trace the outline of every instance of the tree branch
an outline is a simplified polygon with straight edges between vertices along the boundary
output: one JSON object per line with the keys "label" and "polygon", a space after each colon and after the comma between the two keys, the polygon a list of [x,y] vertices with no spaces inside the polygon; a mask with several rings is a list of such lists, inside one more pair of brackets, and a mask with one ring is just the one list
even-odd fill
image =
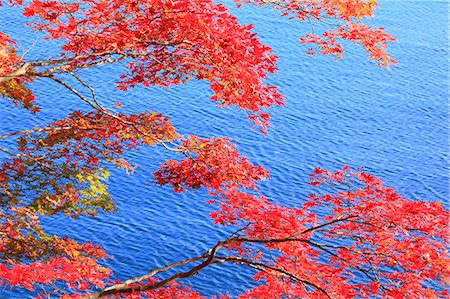
{"label": "tree branch", "polygon": [[[227,243],[227,241],[221,242],[219,241],[213,248],[209,250],[202,256],[171,264],[162,268],[154,270],[147,274],[138,278],[127,280],[126,282],[108,287],[92,295],[86,297],[83,299],[98,299],[109,295],[130,293],[137,292],[142,292],[157,289],[165,286],[179,279],[186,278],[196,275],[201,270],[209,265],[214,263],[214,259],[218,250],[224,247]],[[176,273],[168,278],[157,282],[153,284],[141,285],[130,285],[133,283],[142,281],[151,277],[158,273],[166,271],[171,268],[182,265],[201,260],[205,260],[196,266],[192,267],[190,270]]]}
{"label": "tree branch", "polygon": [[327,298],[331,299],[330,295],[326,291],[326,290],[316,284],[309,281],[301,278],[294,274],[288,271],[272,266],[262,263],[249,260],[244,258],[233,256],[228,257],[224,257],[217,260],[217,263],[231,262],[236,264],[245,265],[250,267],[264,272],[270,274],[274,274],[269,272],[271,271],[276,272],[283,275],[288,277],[293,280],[313,287],[323,293]]}

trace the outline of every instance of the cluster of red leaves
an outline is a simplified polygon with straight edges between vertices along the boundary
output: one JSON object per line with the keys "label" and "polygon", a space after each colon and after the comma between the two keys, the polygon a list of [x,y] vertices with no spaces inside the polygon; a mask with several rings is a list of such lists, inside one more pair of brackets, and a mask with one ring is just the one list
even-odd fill
{"label": "cluster of red leaves", "polygon": [[[36,285],[51,286],[55,286],[59,281],[67,284],[67,288],[80,291],[84,291],[90,288],[97,287],[101,288],[105,286],[105,279],[109,277],[109,270],[98,265],[96,259],[87,258],[77,259],[55,257],[43,262],[38,261],[27,264],[14,264],[10,266],[0,265],[0,283],[16,287],[20,286],[32,291],[36,288]],[[39,296],[35,298],[44,298]]]}
{"label": "cluster of red leaves", "polygon": [[216,194],[225,192],[229,189],[247,188],[252,189],[256,189],[256,181],[263,179],[268,178],[268,172],[261,167],[252,165],[246,158],[240,155],[235,146],[228,138],[218,138],[206,139],[191,135],[181,143],[180,147],[188,157],[180,161],[170,160],[165,162],[158,171],[154,173],[156,181],[161,184],[171,184],[176,192],[181,192],[188,189],[197,189],[203,187]]}
{"label": "cluster of red leaves", "polygon": [[39,30],[47,33],[49,39],[57,39],[62,41],[62,55],[73,55],[74,59],[69,64],[71,69],[83,68],[94,63],[108,63],[108,59],[126,59],[129,63],[127,73],[123,74],[118,84],[120,89],[124,90],[138,84],[167,86],[182,83],[192,78],[208,81],[213,92],[211,99],[224,106],[235,105],[248,112],[249,116],[260,129],[264,130],[268,125],[268,115],[261,109],[283,104],[282,97],[275,87],[264,83],[267,74],[275,71],[276,56],[271,53],[271,48],[260,43],[255,34],[251,33],[252,26],[241,26],[234,16],[228,13],[227,7],[209,0],[197,1],[188,0],[166,1],[156,0],[136,1],[94,1],[88,0],[73,2],[35,0],[24,7],[24,16],[40,18],[32,24]]}
{"label": "cluster of red leaves", "polygon": [[[226,188],[229,183],[223,179],[221,187],[214,188],[208,183],[202,183],[211,193],[220,196],[219,209],[211,215],[217,223],[245,226],[245,234],[235,239],[237,244],[228,247],[237,251],[240,257],[262,265],[269,265],[273,269],[259,272],[254,279],[263,281],[261,285],[243,294],[240,298],[280,298],[288,295],[300,298],[399,298],[405,296],[412,298],[446,298],[450,271],[449,266],[450,262],[446,245],[449,241],[448,226],[450,215],[439,203],[406,200],[374,176],[346,168],[334,173],[319,169],[311,177],[311,185],[316,186],[328,185],[328,191],[343,190],[318,196],[313,193],[301,208],[289,208],[269,202],[265,197],[252,195],[241,190],[247,186],[253,186],[254,181],[249,184],[246,177],[239,188]],[[179,181],[169,179],[164,182],[176,186]],[[186,177],[185,187],[189,185],[189,177],[197,177],[193,174]],[[253,244],[264,244],[264,251],[259,247]],[[190,164],[191,172],[197,169]],[[239,185],[234,177],[233,184]],[[257,180],[262,177],[253,177]]]}
{"label": "cluster of red leaves", "polygon": [[60,287],[70,290],[84,291],[89,288],[98,287],[104,287],[105,279],[109,276],[110,270],[99,265],[97,260],[105,258],[105,253],[100,247],[89,243],[79,244],[72,240],[65,237],[49,236],[45,235],[39,223],[39,219],[34,210],[24,207],[14,207],[0,214],[0,266],[0,287],[21,287],[32,291],[41,288],[60,296],[66,291],[58,292]]}
{"label": "cluster of red leaves", "polygon": [[[0,81],[0,95],[11,100],[15,104],[31,110],[31,111],[36,113],[39,109],[33,104],[35,98],[32,92],[26,87],[24,83],[29,81],[29,79],[21,78],[13,78],[4,81]],[[22,58],[17,55],[15,47],[16,43],[9,38],[8,36],[1,32],[0,33],[0,76],[6,76],[13,72],[18,67],[21,62]]]}
{"label": "cluster of red leaves", "polygon": [[[395,40],[392,36],[384,32],[384,28],[374,28],[363,23],[363,18],[368,17],[372,17],[377,4],[376,0],[306,0],[302,1],[292,0],[276,0],[272,1],[262,0],[234,0],[237,2],[246,2],[258,5],[271,5],[276,9],[281,11],[282,15],[302,21],[308,21],[312,24],[314,22],[322,23],[322,27],[326,28],[319,34],[313,32],[299,39],[301,43],[306,44],[310,43],[317,46],[321,54],[328,54],[335,55],[336,58],[342,58],[345,51],[341,41],[346,40],[360,45],[369,53],[369,58],[375,61],[382,66],[388,67],[397,62],[386,53],[387,43]],[[309,54],[314,55],[316,51],[311,47],[308,51]],[[325,27],[333,27],[329,30]]]}
{"label": "cluster of red leaves", "polygon": [[35,211],[26,207],[14,207],[0,213],[1,219],[0,226],[1,230],[0,239],[0,256],[1,260],[13,262],[42,259],[51,256],[56,253],[63,254],[68,257],[74,258],[80,255],[88,256],[96,258],[103,258],[105,253],[97,246],[92,245],[88,243],[84,244],[78,244],[72,240],[65,237],[49,236],[45,235],[39,223],[39,218]]}
{"label": "cluster of red leaves", "polygon": [[[206,188],[211,196],[217,196],[221,199],[219,203],[221,210],[213,213],[213,217],[216,223],[234,223],[238,219],[238,215],[244,215],[261,204],[258,198],[246,192],[249,190],[257,191],[256,182],[270,178],[268,172],[264,168],[251,164],[246,158],[241,156],[237,150],[235,145],[225,138],[204,139],[192,136],[182,143],[182,149],[188,153],[188,157],[180,161],[170,160],[164,163],[158,171],[154,173],[156,182],[162,185],[170,184],[176,192],[180,192],[190,189]],[[241,210],[232,209],[235,206],[239,206]],[[212,199],[211,203],[216,202]]]}
{"label": "cluster of red leaves", "polygon": [[[326,298],[324,291],[331,297],[348,298],[397,298],[406,296],[410,298],[444,298],[449,295],[447,291],[450,273],[448,252],[446,246],[449,241],[448,227],[449,213],[438,203],[405,200],[391,188],[385,187],[379,179],[363,172],[354,172],[345,167],[342,171],[334,173],[318,169],[311,179],[313,185],[331,184],[333,190],[349,190],[317,196],[313,194],[301,209],[281,209],[274,205],[269,213],[264,212],[254,216],[247,235],[253,239],[295,239],[290,242],[268,242],[266,246],[277,251],[280,257],[275,258],[275,267],[284,269],[314,285],[294,283],[285,277],[261,272],[259,277],[265,277],[265,285],[257,287],[242,298],[261,298],[263,293],[265,298],[279,298],[283,292],[299,297]],[[277,219],[269,230],[266,221],[269,216]],[[268,297],[267,292],[274,294]]]}
{"label": "cluster of red leaves", "polygon": [[9,38],[10,37],[0,31],[0,76],[6,75],[12,72],[17,66],[20,61],[20,57],[16,53],[14,46],[17,44]]}

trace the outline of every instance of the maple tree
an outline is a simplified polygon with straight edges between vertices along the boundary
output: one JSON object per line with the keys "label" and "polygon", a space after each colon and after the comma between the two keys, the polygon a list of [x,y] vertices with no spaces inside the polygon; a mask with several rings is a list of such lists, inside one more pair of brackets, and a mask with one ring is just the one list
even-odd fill
{"label": "maple tree", "polygon": [[[105,107],[79,71],[113,63],[123,72],[116,85],[122,91],[138,86],[169,86],[195,79],[209,81],[213,100],[222,106],[236,106],[246,111],[252,124],[264,133],[268,129],[269,117],[264,108],[283,104],[283,98],[276,87],[265,83],[266,76],[276,70],[276,57],[268,46],[261,44],[250,25],[241,25],[225,6],[208,0],[82,0],[78,1],[10,0],[0,4],[20,6],[32,29],[43,33],[47,42],[58,42],[61,46],[55,57],[44,60],[29,60],[19,54],[13,38],[0,32],[0,92],[3,98],[22,108],[38,113],[39,100],[35,98],[32,87],[36,79],[53,81],[63,90],[90,106],[91,112],[71,111],[68,117],[42,127],[7,133],[0,136],[2,140],[16,139],[16,146],[0,146],[7,157],[0,165],[0,286],[29,289],[37,298],[95,298],[120,296],[127,298],[204,298],[201,294],[182,283],[182,279],[193,276],[206,267],[216,264],[238,264],[253,268],[258,286],[244,292],[239,298],[443,298],[448,296],[449,259],[447,250],[449,213],[437,202],[413,201],[405,199],[375,177],[360,170],[347,167],[334,173],[317,168],[310,178],[310,186],[318,189],[298,207],[287,207],[271,202],[258,191],[257,182],[269,178],[268,171],[240,155],[232,141],[224,137],[204,138],[195,135],[181,136],[166,117],[156,112],[122,113],[120,102],[115,109]],[[73,218],[83,215],[95,216],[99,211],[114,211],[115,205],[105,186],[111,164],[132,173],[134,167],[123,158],[125,153],[145,146],[156,146],[180,154],[181,159],[165,161],[153,177],[158,184],[171,186],[175,192],[205,188],[211,197],[210,203],[218,208],[210,214],[216,224],[236,227],[237,231],[227,239],[221,241],[201,255],[154,270],[143,276],[120,282],[111,281],[111,271],[98,264],[107,254],[98,246],[90,243],[80,244],[69,238],[46,234],[40,220],[60,213]],[[382,29],[364,25],[365,18],[372,16],[377,4],[374,0],[243,0],[235,2],[272,7],[285,16],[298,21],[321,22],[323,30],[300,37],[300,43],[313,45],[307,52],[335,55],[338,59],[344,55],[343,41],[350,41],[363,47],[371,59],[386,67],[395,62],[386,52],[387,42],[395,40]],[[162,278],[157,275],[178,268],[173,275]]]}

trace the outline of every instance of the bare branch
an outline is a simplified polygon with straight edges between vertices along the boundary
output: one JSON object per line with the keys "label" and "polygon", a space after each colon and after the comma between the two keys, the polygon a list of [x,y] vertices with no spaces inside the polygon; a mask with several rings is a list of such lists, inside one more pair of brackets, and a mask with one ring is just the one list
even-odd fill
{"label": "bare branch", "polygon": [[[105,296],[117,294],[123,294],[137,292],[142,292],[157,289],[165,286],[179,279],[186,278],[196,275],[201,270],[211,264],[213,264],[217,251],[226,246],[226,241],[224,242],[218,242],[215,246],[200,257],[195,258],[172,264],[157,270],[153,270],[148,274],[135,279],[131,279],[124,283],[108,287],[92,295],[84,298],[85,299],[97,299]],[[157,282],[153,284],[131,286],[132,283],[141,281],[149,278],[158,273],[163,272],[169,269],[180,265],[184,265],[192,262],[201,260],[204,259],[204,261],[196,266],[192,267],[190,270],[176,273],[168,278]]]}

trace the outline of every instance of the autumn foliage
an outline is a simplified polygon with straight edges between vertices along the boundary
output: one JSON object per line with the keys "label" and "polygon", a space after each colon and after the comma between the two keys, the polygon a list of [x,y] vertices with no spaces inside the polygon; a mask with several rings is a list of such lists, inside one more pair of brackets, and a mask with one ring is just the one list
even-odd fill
{"label": "autumn foliage", "polygon": [[[42,126],[0,135],[2,142],[0,149],[7,157],[0,163],[0,286],[8,289],[25,288],[37,298],[204,298],[201,294],[183,284],[183,278],[191,277],[210,265],[237,264],[252,268],[257,286],[242,293],[238,298],[446,298],[449,279],[448,235],[449,212],[438,202],[412,201],[404,198],[375,177],[359,169],[344,168],[334,173],[317,168],[309,179],[313,193],[296,207],[285,207],[268,200],[258,189],[258,182],[269,179],[269,172],[240,155],[235,144],[228,138],[179,134],[167,117],[156,112],[127,114],[120,103],[115,104],[115,110],[105,106],[80,71],[92,69],[105,64],[116,65],[121,75],[116,83],[119,90],[128,90],[138,85],[167,87],[194,79],[207,81],[212,92],[211,99],[221,106],[235,106],[247,112],[252,125],[264,133],[269,129],[269,117],[266,108],[283,104],[283,97],[275,87],[266,83],[266,78],[276,70],[276,56],[269,47],[261,43],[250,25],[241,25],[225,6],[208,0],[146,0],[10,1],[0,3],[20,7],[31,28],[44,34],[46,42],[61,45],[58,53],[45,60],[28,60],[18,52],[14,37],[0,32],[0,93],[3,99],[35,113],[39,112],[39,99],[33,95],[33,83],[37,78],[58,84],[60,89],[91,108],[91,112],[67,111],[68,117]],[[210,196],[209,202],[217,208],[210,215],[216,224],[235,227],[236,233],[214,245],[202,255],[156,269],[143,276],[120,282],[111,280],[111,271],[98,263],[107,256],[101,247],[90,243],[80,244],[64,236],[47,235],[40,222],[42,218],[60,214],[75,218],[81,215],[95,216],[99,212],[115,210],[115,203],[107,191],[108,168],[116,166],[131,174],[135,168],[124,159],[126,152],[139,150],[147,145],[179,153],[179,159],[164,162],[154,174],[156,184],[171,186],[175,192],[204,188]],[[374,0],[241,0],[236,5],[269,6],[294,21],[319,23],[322,31],[317,30],[299,38],[300,44],[308,44],[307,52],[343,57],[345,41],[360,45],[378,65],[386,67],[396,62],[386,52],[387,42],[395,40],[381,28],[374,28],[364,23],[378,5]],[[174,275],[159,276],[170,269]]]}

